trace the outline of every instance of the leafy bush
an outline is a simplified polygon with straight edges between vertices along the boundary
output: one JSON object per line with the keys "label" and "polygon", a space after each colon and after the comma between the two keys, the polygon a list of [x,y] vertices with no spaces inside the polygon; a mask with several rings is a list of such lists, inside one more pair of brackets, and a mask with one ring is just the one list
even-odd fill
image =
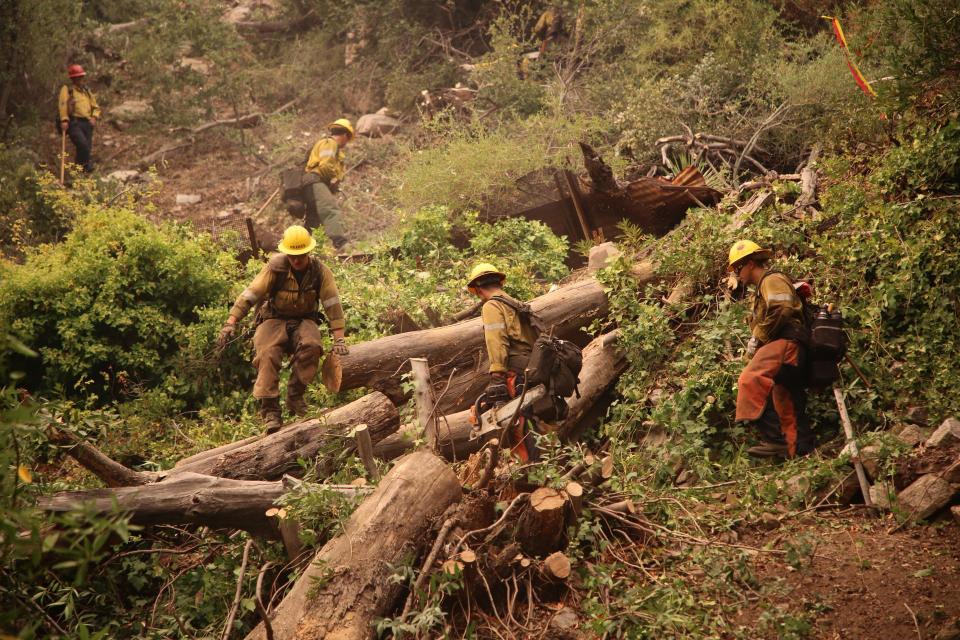
{"label": "leafy bush", "polygon": [[174,224],[155,226],[124,206],[106,207],[86,200],[82,192],[51,189],[43,193],[55,207],[75,213],[76,224],[63,243],[43,246],[30,253],[22,265],[4,264],[1,271],[5,285],[0,294],[0,324],[23,338],[41,354],[41,365],[24,363],[35,388],[45,391],[59,389],[70,395],[90,393],[110,398],[132,396],[139,388],[155,385],[184,364],[177,357],[190,338],[190,325],[197,322],[204,306],[225,305],[235,263],[230,256],[220,253],[210,241]]}
{"label": "leafy bush", "polygon": [[[519,219],[507,219],[491,224],[478,223],[475,213],[453,216],[443,206],[424,209],[405,221],[405,229],[398,237],[374,250],[372,260],[362,264],[330,263],[339,283],[351,340],[363,340],[379,337],[390,330],[390,312],[402,311],[424,326],[430,326],[437,318],[448,317],[476,302],[465,290],[465,277],[475,262],[492,261],[507,274],[506,291],[522,299],[528,299],[543,292],[545,283],[557,280],[565,274],[566,242],[540,223]],[[457,236],[468,246],[459,249],[455,243]]]}

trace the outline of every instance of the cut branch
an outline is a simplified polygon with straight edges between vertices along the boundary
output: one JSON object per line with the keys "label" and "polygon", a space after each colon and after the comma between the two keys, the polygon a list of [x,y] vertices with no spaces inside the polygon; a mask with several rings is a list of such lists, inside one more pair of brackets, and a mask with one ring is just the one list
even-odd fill
{"label": "cut branch", "polygon": [[64,430],[53,428],[47,434],[52,443],[65,448],[65,452],[100,479],[109,487],[118,487],[142,485],[154,482],[159,474],[134,471],[108,457],[95,446]]}

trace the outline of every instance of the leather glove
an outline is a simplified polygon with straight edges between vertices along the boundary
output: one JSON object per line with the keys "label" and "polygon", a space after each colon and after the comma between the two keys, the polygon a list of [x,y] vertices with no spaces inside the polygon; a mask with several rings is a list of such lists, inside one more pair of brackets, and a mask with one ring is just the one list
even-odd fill
{"label": "leather glove", "polygon": [[344,356],[349,354],[349,350],[343,337],[339,337],[334,339],[332,350],[333,353],[339,356]]}
{"label": "leather glove", "polygon": [[235,324],[226,323],[221,329],[217,340],[217,346],[220,350],[224,350],[232,338],[236,330]]}
{"label": "leather glove", "polygon": [[746,358],[752,358],[756,352],[760,345],[758,339],[755,337],[751,337],[747,344],[745,354]]}
{"label": "leather glove", "polygon": [[509,394],[505,379],[497,377],[494,377],[487,386],[484,392],[485,398],[489,403],[505,402],[509,400]]}

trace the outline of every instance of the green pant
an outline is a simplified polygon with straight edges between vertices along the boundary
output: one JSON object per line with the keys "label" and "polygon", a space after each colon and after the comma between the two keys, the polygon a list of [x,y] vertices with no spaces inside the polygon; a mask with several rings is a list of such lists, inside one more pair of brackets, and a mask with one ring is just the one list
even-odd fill
{"label": "green pant", "polygon": [[336,197],[325,183],[318,182],[311,185],[314,203],[312,212],[309,207],[305,217],[305,226],[310,229],[322,224],[327,235],[335,244],[344,238],[344,231],[339,204]]}

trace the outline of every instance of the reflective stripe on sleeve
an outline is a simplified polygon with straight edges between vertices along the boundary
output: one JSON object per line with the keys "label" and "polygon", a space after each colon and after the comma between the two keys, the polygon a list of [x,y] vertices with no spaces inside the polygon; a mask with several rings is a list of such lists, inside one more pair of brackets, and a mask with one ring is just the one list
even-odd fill
{"label": "reflective stripe on sleeve", "polygon": [[338,296],[335,296],[322,301],[323,308],[329,308],[334,306],[340,304],[340,300]]}
{"label": "reflective stripe on sleeve", "polygon": [[781,301],[790,301],[794,296],[788,293],[784,293],[782,294],[773,294],[768,296],[767,299],[768,302]]}
{"label": "reflective stripe on sleeve", "polygon": [[257,294],[248,288],[241,293],[241,297],[251,304],[257,302],[258,298]]}
{"label": "reflective stripe on sleeve", "polygon": [[505,323],[501,322],[496,323],[491,323],[483,325],[485,331],[493,331],[505,329]]}
{"label": "reflective stripe on sleeve", "polygon": [[325,149],[327,150],[322,150],[318,152],[318,157],[322,158],[327,157],[332,157],[334,156],[336,152],[335,151],[330,149]]}

